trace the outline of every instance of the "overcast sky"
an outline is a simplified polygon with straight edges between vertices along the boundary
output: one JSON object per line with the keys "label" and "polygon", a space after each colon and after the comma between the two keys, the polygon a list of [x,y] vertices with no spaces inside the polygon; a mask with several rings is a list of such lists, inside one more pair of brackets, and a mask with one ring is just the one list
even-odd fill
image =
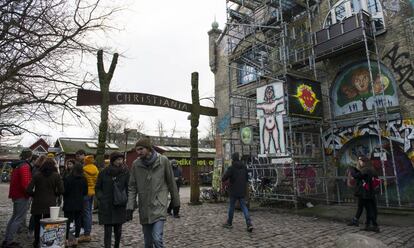
{"label": "overcast sky", "polygon": [[[151,1],[135,0],[130,2],[127,9],[122,12],[115,20],[121,29],[119,32],[111,33],[106,44],[124,56],[119,58],[117,67],[110,87],[111,91],[123,91],[149,93],[166,97],[185,102],[191,102],[191,73],[195,71],[199,72],[199,87],[200,97],[214,97],[214,77],[209,67],[208,48],[208,34],[215,17],[219,24],[219,28],[223,29],[226,17],[226,5],[224,0],[189,0],[169,1],[165,0]],[[157,124],[159,119],[163,123],[168,135],[176,122],[176,136],[189,137],[190,123],[187,119],[188,113],[165,108],[134,105],[124,105],[120,107],[113,107],[120,117],[127,118],[131,121],[129,127],[133,129],[138,121],[145,121],[145,127],[144,132],[151,135],[157,135]],[[93,132],[91,128],[84,126],[66,127],[61,130],[50,130],[51,141],[59,136],[74,137],[91,137]],[[208,128],[208,121],[206,117],[200,119],[199,137],[205,136]],[[38,138],[31,136],[23,139],[21,143],[25,145],[29,145]],[[90,73],[97,74],[96,67],[96,59],[91,64]],[[203,100],[201,104],[207,106],[212,106],[211,101]],[[110,57],[104,62],[109,67]],[[44,129],[41,125],[36,125],[37,128]]]}

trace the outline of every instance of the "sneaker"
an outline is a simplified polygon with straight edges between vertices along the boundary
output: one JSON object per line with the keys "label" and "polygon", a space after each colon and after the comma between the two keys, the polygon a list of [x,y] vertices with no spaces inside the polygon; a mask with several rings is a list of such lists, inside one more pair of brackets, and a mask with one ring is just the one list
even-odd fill
{"label": "sneaker", "polygon": [[358,227],[359,225],[359,221],[356,219],[354,218],[350,221],[352,222],[347,223],[347,226],[354,226]]}
{"label": "sneaker", "polygon": [[250,232],[254,231],[253,230],[253,226],[252,225],[248,225],[247,227],[247,231]]}
{"label": "sneaker", "polygon": [[231,229],[232,227],[232,225],[227,223],[225,223],[222,225],[224,228]]}
{"label": "sneaker", "polygon": [[176,218],[180,218],[180,215],[178,214],[174,214],[173,217]]}
{"label": "sneaker", "polygon": [[83,235],[79,237],[78,242],[80,243],[87,242],[91,242],[91,236],[89,235]]}

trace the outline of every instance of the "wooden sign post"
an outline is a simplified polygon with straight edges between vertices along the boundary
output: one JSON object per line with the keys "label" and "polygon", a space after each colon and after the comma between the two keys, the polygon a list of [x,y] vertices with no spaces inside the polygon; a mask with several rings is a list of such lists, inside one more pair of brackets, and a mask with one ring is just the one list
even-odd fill
{"label": "wooden sign post", "polygon": [[[190,204],[200,204],[199,197],[200,192],[199,185],[199,180],[197,164],[198,154],[198,129],[200,115],[213,116],[217,116],[218,112],[216,108],[200,106],[198,86],[198,73],[194,71],[191,75],[192,95],[192,104],[187,103],[160,96],[142,93],[120,92],[109,92],[109,84],[113,74],[116,64],[118,55],[115,54],[108,74],[103,71],[103,63],[99,64],[101,60],[98,53],[98,69],[100,82],[105,82],[101,86],[101,91],[97,91],[81,89],[78,90],[77,99],[77,106],[84,106],[101,105],[101,119],[97,157],[97,163],[102,160],[102,165],[105,151],[105,145],[108,114],[108,109],[109,105],[133,104],[163,107],[191,113],[190,151],[191,161],[191,177],[190,181],[191,187],[191,191]],[[103,135],[101,129],[106,131]]]}

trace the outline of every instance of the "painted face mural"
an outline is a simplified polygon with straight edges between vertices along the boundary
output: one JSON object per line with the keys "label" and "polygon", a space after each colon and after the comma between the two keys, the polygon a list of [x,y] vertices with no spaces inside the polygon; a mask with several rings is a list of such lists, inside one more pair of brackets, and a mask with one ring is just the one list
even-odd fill
{"label": "painted face mural", "polygon": [[371,61],[371,68],[373,79],[373,84],[370,83],[370,76],[368,68],[368,63],[360,61],[347,66],[336,78],[331,92],[334,106],[334,115],[338,116],[360,112],[374,109],[374,107],[383,108],[384,106],[391,107],[399,105],[396,89],[396,83],[393,75],[387,67],[381,64],[381,74],[379,71],[377,61]]}

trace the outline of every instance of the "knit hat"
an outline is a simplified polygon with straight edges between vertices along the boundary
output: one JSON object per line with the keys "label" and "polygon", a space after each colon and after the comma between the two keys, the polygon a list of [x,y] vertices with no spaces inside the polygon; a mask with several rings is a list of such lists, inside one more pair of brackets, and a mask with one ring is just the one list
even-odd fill
{"label": "knit hat", "polygon": [[84,161],[85,165],[89,164],[93,164],[94,162],[94,156],[92,155],[87,155],[86,157],[85,155]]}
{"label": "knit hat", "polygon": [[140,147],[138,146],[144,147],[151,151],[152,151],[152,145],[150,139],[147,137],[141,137],[136,143],[135,147]]}
{"label": "knit hat", "polygon": [[27,148],[26,148],[24,149],[23,149],[20,155],[20,158],[23,160],[28,160],[33,154],[31,150]]}
{"label": "knit hat", "polygon": [[113,151],[110,155],[110,163],[112,164],[116,159],[120,158],[124,158],[124,154],[123,154],[119,152],[115,151],[114,153]]}
{"label": "knit hat", "polygon": [[176,160],[174,159],[172,159],[170,163],[171,163],[172,166],[178,166],[178,164]]}

